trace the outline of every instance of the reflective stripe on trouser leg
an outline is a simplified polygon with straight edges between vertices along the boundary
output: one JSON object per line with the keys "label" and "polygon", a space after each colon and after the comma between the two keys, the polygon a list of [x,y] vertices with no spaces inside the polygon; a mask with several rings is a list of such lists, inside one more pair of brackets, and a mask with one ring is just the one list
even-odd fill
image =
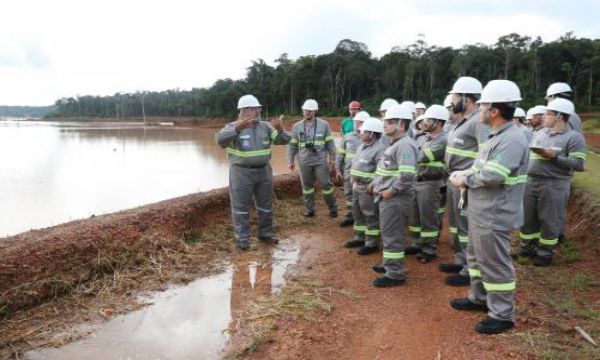
{"label": "reflective stripe on trouser leg", "polygon": [[539,237],[540,237],[540,224],[538,216],[538,203],[540,194],[540,190],[537,185],[528,182],[526,185],[523,199],[524,219],[522,227],[520,229],[520,251],[523,253],[534,254],[536,250]]}
{"label": "reflective stripe on trouser leg", "polygon": [[355,230],[354,239],[355,240],[365,241],[365,233],[367,229],[365,217],[362,212],[359,199],[361,192],[365,191],[365,187],[358,185],[353,188],[353,205],[354,227],[354,232]]}
{"label": "reflective stripe on trouser leg", "polygon": [[303,199],[305,204],[306,210],[314,212],[315,208],[315,178],[316,178],[314,166],[308,166],[300,164],[299,166],[300,172],[301,183],[303,191]]}
{"label": "reflective stripe on trouser leg", "polygon": [[346,202],[346,207],[345,218],[352,220],[353,219],[352,206],[353,199],[352,192],[352,181],[350,176],[345,176],[343,182],[344,198]]}
{"label": "reflective stripe on trouser leg", "polygon": [[320,186],[322,195],[330,210],[331,211],[337,211],[337,205],[334,193],[334,189],[332,184],[330,180],[329,168],[327,163],[320,164],[315,167],[315,171],[316,179]]}
{"label": "reflective stripe on trouser leg", "polygon": [[569,180],[560,180],[552,179],[553,181],[544,180],[540,187],[542,189],[538,203],[538,215],[541,226],[541,232],[537,252],[537,256],[548,257],[552,256],[555,248],[558,243],[558,238],[566,223],[568,201],[570,190],[570,184]]}
{"label": "reflective stripe on trouser leg", "polygon": [[460,189],[450,184],[448,184],[448,193],[449,202],[448,207],[452,214],[454,219],[454,223],[457,230],[457,237],[456,237],[454,263],[459,264],[464,266],[460,273],[464,276],[468,276],[468,270],[466,266],[467,261],[466,258],[466,248],[469,240],[468,231],[468,218],[460,214],[460,210],[458,208],[458,204],[460,200]]}
{"label": "reflective stripe on trouser leg", "polygon": [[359,192],[359,201],[362,214],[364,217],[367,228],[366,233],[365,231],[366,239],[365,246],[378,246],[380,239],[380,233],[379,210],[377,206],[374,202],[374,195],[369,195],[364,191]]}
{"label": "reflective stripe on trouser leg", "polygon": [[254,188],[256,184],[256,179],[252,171],[257,169],[249,169],[231,165],[229,169],[229,190],[233,225],[236,240],[247,240],[250,238],[249,229],[249,213],[252,202]]}
{"label": "reflective stripe on trouser leg", "polygon": [[415,189],[417,200],[421,228],[419,244],[418,245],[424,253],[431,255],[435,255],[437,250],[437,241],[439,237],[439,225],[438,208],[440,195],[439,191],[440,185],[439,179],[434,181],[423,181],[415,184]]}
{"label": "reflective stripe on trouser leg", "polygon": [[273,189],[272,170],[270,165],[268,165],[263,168],[258,170],[256,175],[259,177],[259,181],[255,188],[255,197],[258,220],[258,229],[259,237],[264,239],[273,237]]}
{"label": "reflective stripe on trouser leg", "polygon": [[420,215],[418,206],[417,197],[416,191],[414,191],[410,200],[410,209],[408,229],[410,237],[410,243],[407,241],[404,246],[409,246],[411,242],[415,246],[419,246],[420,242],[420,234],[421,230],[420,221]]}
{"label": "reflective stripe on trouser leg", "polygon": [[405,246],[404,242],[406,237],[405,231],[407,225],[412,203],[410,194],[403,194],[396,196],[389,200],[385,200],[381,199],[378,204],[379,205],[381,236],[383,244],[383,262],[386,272],[387,277],[395,279],[405,279],[404,262],[404,250]]}
{"label": "reflective stripe on trouser leg", "polygon": [[[475,225],[471,223],[469,226],[470,239],[469,246],[472,246],[476,263],[476,268],[480,269],[482,283],[487,299],[487,305],[489,310],[488,315],[494,319],[515,321],[515,311],[514,292],[516,287],[514,266],[510,254],[510,245],[512,230],[492,230]],[[470,296],[477,291],[471,282]]]}

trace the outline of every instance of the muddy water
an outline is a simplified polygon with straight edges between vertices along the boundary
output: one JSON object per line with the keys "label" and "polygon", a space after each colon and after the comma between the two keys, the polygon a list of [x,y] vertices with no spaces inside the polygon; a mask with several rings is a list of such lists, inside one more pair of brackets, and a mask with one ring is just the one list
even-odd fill
{"label": "muddy water", "polygon": [[[214,144],[214,134],[216,130],[167,126],[146,127],[132,123],[63,123],[0,121],[0,237],[38,228],[54,225],[92,215],[117,211],[199,191],[203,191],[227,185],[228,169],[225,151]],[[277,145],[272,162],[275,174],[285,172],[285,147]]]}
{"label": "muddy water", "polygon": [[241,308],[250,300],[276,294],[284,287],[286,269],[298,259],[299,246],[294,240],[286,239],[274,250],[270,251],[246,253],[238,258],[221,274],[197,280],[185,286],[173,288],[143,299],[152,305],[116,318],[96,328],[84,324],[74,332],[92,332],[87,338],[60,348],[30,352],[25,355],[25,359],[35,360],[48,359],[210,359],[219,358],[228,340],[230,334],[236,330]]}

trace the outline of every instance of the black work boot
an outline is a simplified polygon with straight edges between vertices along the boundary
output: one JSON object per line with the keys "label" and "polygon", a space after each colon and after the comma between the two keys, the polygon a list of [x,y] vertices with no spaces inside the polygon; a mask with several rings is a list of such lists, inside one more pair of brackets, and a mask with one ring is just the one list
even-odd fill
{"label": "black work boot", "polygon": [[313,210],[305,210],[303,214],[304,216],[308,218],[313,217],[314,217],[315,213]]}
{"label": "black work boot", "polygon": [[239,240],[235,242],[237,243],[236,244],[238,248],[238,249],[243,250],[248,250],[250,246],[249,241],[250,240]]}
{"label": "black work boot", "polygon": [[344,220],[340,223],[340,227],[346,227],[350,226],[354,224],[354,222],[353,220],[348,218],[344,218]]}
{"label": "black work boot", "polygon": [[280,240],[273,236],[269,237],[265,237],[259,238],[260,241],[266,244],[270,244],[273,245],[278,243],[279,241]]}
{"label": "black work boot", "polygon": [[364,240],[360,240],[354,239],[345,243],[344,247],[348,248],[352,248],[364,246],[365,242]]}
{"label": "black work boot", "polygon": [[470,279],[468,276],[464,276],[459,274],[449,276],[445,279],[445,283],[448,285],[457,287],[464,286],[469,286],[470,284]]}
{"label": "black work boot", "polygon": [[416,255],[416,257],[421,263],[427,263],[437,259],[437,255],[435,254],[431,254],[423,252],[420,253]]}
{"label": "black work boot", "polygon": [[338,217],[338,213],[337,209],[330,209],[329,216],[333,218],[337,218]]}
{"label": "black work boot", "polygon": [[443,263],[439,265],[439,269],[441,272],[450,273],[457,273],[461,271],[463,267],[464,266],[457,264]]}
{"label": "black work boot", "polygon": [[510,329],[514,327],[514,322],[506,320],[499,320],[489,317],[485,319],[476,324],[475,329],[478,333],[485,334],[498,334]]}
{"label": "black work boot", "polygon": [[545,267],[551,265],[552,261],[552,256],[535,256],[532,260],[532,264],[535,266],[541,267]]}
{"label": "black work boot", "polygon": [[385,268],[383,264],[376,264],[372,266],[372,270],[377,273],[386,273],[386,272]]}
{"label": "black work boot", "polygon": [[535,251],[529,251],[521,249],[518,253],[515,253],[511,254],[511,258],[514,260],[525,259],[530,258],[534,258],[537,256],[536,255]]}
{"label": "black work boot", "polygon": [[489,310],[488,309],[487,305],[483,304],[478,304],[473,302],[468,298],[458,298],[451,300],[450,305],[450,306],[456,310],[479,311],[487,312]]}
{"label": "black work boot", "polygon": [[362,246],[357,250],[357,254],[360,255],[368,255],[373,253],[377,251],[379,247],[375,246]]}
{"label": "black work boot", "polygon": [[421,252],[421,250],[419,247],[413,246],[407,246],[404,251],[404,254],[407,255],[413,255],[417,254]]}
{"label": "black work boot", "polygon": [[390,287],[403,285],[405,283],[405,279],[393,279],[386,276],[376,277],[372,282],[372,284],[377,287]]}

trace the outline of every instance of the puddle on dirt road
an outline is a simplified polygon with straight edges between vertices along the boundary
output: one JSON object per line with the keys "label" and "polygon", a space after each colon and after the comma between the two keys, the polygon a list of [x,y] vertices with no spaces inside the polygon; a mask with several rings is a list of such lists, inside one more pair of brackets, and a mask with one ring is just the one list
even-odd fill
{"label": "puddle on dirt road", "polygon": [[87,338],[55,349],[42,349],[25,353],[25,358],[30,360],[49,359],[214,359],[219,357],[229,338],[229,333],[236,331],[240,311],[249,300],[278,294],[285,285],[285,274],[289,266],[297,261],[300,250],[298,243],[287,238],[274,249],[265,248],[260,250],[242,254],[221,274],[200,279],[181,287],[177,287],[143,298],[152,304],[139,310],[117,317],[96,327]]}

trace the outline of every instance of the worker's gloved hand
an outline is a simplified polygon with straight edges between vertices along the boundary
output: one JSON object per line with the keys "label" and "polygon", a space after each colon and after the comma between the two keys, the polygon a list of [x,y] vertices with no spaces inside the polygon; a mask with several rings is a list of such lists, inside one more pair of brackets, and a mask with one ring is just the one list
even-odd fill
{"label": "worker's gloved hand", "polygon": [[368,195],[372,195],[373,193],[374,186],[371,184],[368,186],[367,187],[365,191]]}
{"label": "worker's gloved hand", "polygon": [[283,115],[280,115],[279,118],[274,119],[271,121],[271,125],[280,133],[284,131],[283,126]]}
{"label": "worker's gloved hand", "polygon": [[465,183],[465,172],[463,171],[456,171],[451,174],[449,179],[452,185],[453,185],[460,188],[464,188],[466,184]]}

